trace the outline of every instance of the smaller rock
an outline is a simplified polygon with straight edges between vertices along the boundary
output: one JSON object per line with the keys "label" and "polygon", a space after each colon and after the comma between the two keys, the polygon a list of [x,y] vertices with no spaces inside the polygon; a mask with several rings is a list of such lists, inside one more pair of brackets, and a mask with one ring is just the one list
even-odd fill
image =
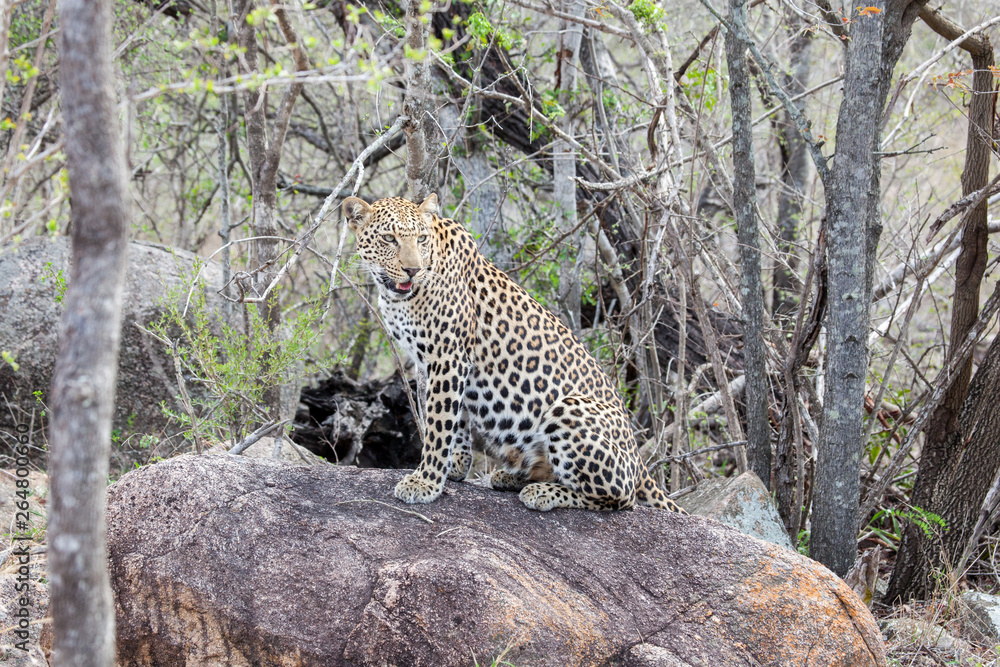
{"label": "smaller rock", "polygon": [[737,477],[703,482],[694,492],[677,500],[680,505],[691,514],[712,518],[743,533],[785,548],[795,551],[792,542],[786,533],[773,501],[766,488],[754,473],[749,471]]}
{"label": "smaller rock", "polygon": [[[43,628],[41,620],[45,618],[48,607],[48,587],[38,581],[28,581],[28,591],[20,591],[16,589],[18,583],[16,569],[0,574],[0,664],[11,667],[44,667],[48,664],[39,643],[39,638]],[[27,628],[23,630],[20,615],[22,609],[28,609]],[[21,607],[22,598],[26,598],[28,602],[27,607]],[[28,632],[28,638],[17,635],[24,631]],[[33,570],[39,569],[32,564]]]}
{"label": "smaller rock", "polygon": [[30,493],[27,499],[29,504],[29,514],[34,527],[43,528],[45,524],[44,518],[39,517],[36,513],[45,514],[44,504],[48,489],[48,479],[46,473],[31,471],[26,478],[19,478],[14,470],[8,470],[0,469],[0,536],[14,532],[16,508],[16,502],[23,499],[15,494],[24,488],[17,485],[17,479],[27,479],[28,484],[26,488]]}
{"label": "smaller rock", "polygon": [[966,591],[961,595],[960,618],[964,627],[969,631],[973,638],[988,644],[994,644],[1000,640],[1000,597],[975,591]]}
{"label": "smaller rock", "polygon": [[971,645],[967,642],[952,635],[946,629],[928,621],[916,618],[892,618],[884,621],[881,625],[884,633],[888,639],[903,642],[914,643],[944,651],[952,651],[962,653],[971,651]]}
{"label": "smaller rock", "polygon": [[[243,451],[240,456],[251,458],[263,458],[303,465],[319,465],[328,462],[300,445],[292,443],[287,437],[282,439],[281,447],[278,456],[274,457],[274,445],[275,439],[271,437],[263,437]],[[233,445],[231,442],[224,445],[219,444],[205,451],[204,454],[226,454]]]}

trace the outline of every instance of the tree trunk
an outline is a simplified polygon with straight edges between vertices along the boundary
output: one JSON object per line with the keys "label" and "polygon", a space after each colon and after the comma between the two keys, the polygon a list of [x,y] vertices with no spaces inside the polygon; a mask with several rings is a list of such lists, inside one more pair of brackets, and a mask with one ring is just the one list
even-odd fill
{"label": "tree trunk", "polygon": [[964,550],[1000,464],[1000,411],[996,407],[996,388],[1000,382],[1000,336],[996,336],[973,379],[953,432],[944,444],[948,447],[948,456],[937,472],[937,484],[930,502],[922,508],[944,519],[944,528],[937,534],[928,535],[913,521],[907,528],[885,598],[889,602],[914,598],[926,598],[935,592],[934,572],[943,571],[951,584],[960,574],[953,569]]}
{"label": "tree trunk", "polygon": [[50,397],[51,415],[50,447],[51,501],[48,534],[54,665],[109,667],[115,660],[114,610],[107,568],[105,540],[105,505],[112,416],[120,336],[120,322],[129,226],[128,190],[125,162],[114,101],[111,44],[112,8],[108,0],[60,0],[60,83],[72,206],[73,263],[61,325],[60,346]]}
{"label": "tree trunk", "polygon": [[[579,333],[581,325],[580,316],[581,302],[580,269],[582,232],[578,229],[577,200],[577,184],[570,179],[576,176],[576,152],[565,140],[557,139],[553,147],[553,197],[559,233],[567,235],[565,248],[562,252],[558,297],[564,321],[572,331]],[[573,102],[573,96],[577,88],[579,57],[583,31],[579,23],[563,19],[560,23],[556,88],[558,103],[567,111]],[[584,13],[583,3],[579,0],[563,0],[561,9],[571,16],[582,17]],[[573,115],[568,113],[559,120],[561,130],[572,137],[573,131]]]}
{"label": "tree trunk", "polygon": [[[779,260],[774,270],[773,283],[772,312],[779,317],[791,317],[795,311],[796,285],[794,274],[797,262],[795,245],[801,225],[802,203],[809,173],[809,160],[806,143],[799,134],[789,112],[785,110],[781,120],[775,123],[781,159],[781,188],[778,196]],[[793,97],[804,92],[809,75],[812,33],[801,29],[801,22],[793,14],[789,19],[789,31],[795,34],[791,37],[789,71],[784,78],[785,90]]]}
{"label": "tree trunk", "polygon": [[[969,392],[973,361],[971,357],[957,375],[928,424],[918,473],[910,500],[911,505],[943,516],[950,510],[944,546],[953,548],[977,519],[978,504],[968,514],[966,505],[975,504],[975,493],[980,505],[996,471],[997,452],[983,452],[980,461],[965,455],[974,448],[972,443],[963,441],[960,419],[967,419],[968,402],[974,400]],[[967,39],[961,46],[971,53],[974,71],[972,100],[970,104],[966,160],[962,177],[963,197],[988,185],[996,96],[993,77],[994,53],[988,38],[984,35]],[[988,255],[988,201],[984,201],[969,213],[962,231],[961,251],[956,262],[955,282],[949,343],[949,358],[962,344],[978,316],[980,292]],[[941,544],[927,537],[918,526],[912,524],[907,527],[887,593],[887,599],[925,597],[933,591],[932,570],[941,566]],[[948,40],[955,39],[965,31],[935,11],[925,10],[920,14],[929,26]],[[982,447],[1000,449],[1000,439],[984,442]],[[945,556],[957,559],[958,554],[945,548]],[[989,475],[985,488],[980,482],[980,475]],[[976,377],[985,372],[985,361]],[[972,434],[979,441],[981,431]],[[957,464],[966,461],[966,470]]]}
{"label": "tree trunk", "polygon": [[769,489],[771,485],[771,459],[770,426],[768,419],[768,384],[764,344],[764,309],[760,254],[756,213],[755,172],[752,132],[750,77],[746,54],[746,0],[729,0],[730,19],[737,30],[725,34],[725,47],[730,79],[733,121],[734,180],[733,205],[737,225],[741,267],[740,285],[744,330],[744,366],[746,378],[747,450],[748,466]]}
{"label": "tree trunk", "polygon": [[932,540],[923,540],[921,563],[940,564],[942,553],[948,564],[954,564],[961,555],[977,520],[980,509],[1000,466],[1000,411],[996,407],[995,392],[1000,383],[1000,336],[996,336],[972,381],[958,421],[958,428],[951,440],[951,454],[941,475],[932,511],[945,520],[945,528],[939,548]]}
{"label": "tree trunk", "polygon": [[[303,83],[293,83],[286,89],[276,114],[269,141],[267,130],[267,99],[261,99],[261,89],[247,86],[242,93],[251,179],[252,197],[251,225],[256,239],[252,245],[253,279],[251,294],[263,298],[278,273],[279,236],[277,208],[277,176],[281,152],[294,104],[303,87]],[[233,6],[233,23],[237,45],[245,50],[238,60],[240,73],[247,76],[259,75],[256,28],[248,23],[247,19],[255,4],[253,0],[238,0]],[[275,338],[279,335],[281,320],[280,304],[276,290],[271,290],[262,304],[261,312],[268,336]],[[275,4],[274,11],[287,43],[291,46],[297,71],[304,71],[309,67],[283,8]],[[281,420],[281,384],[273,383],[264,388],[263,399],[272,420]]]}
{"label": "tree trunk", "polygon": [[[809,172],[808,146],[796,129],[791,113],[786,108],[781,119],[774,122],[781,159],[781,188],[778,198],[779,256],[773,274],[772,311],[779,326],[793,317],[797,307],[806,308],[806,303],[796,304],[797,282],[794,272],[797,267],[796,244],[802,223],[802,202]],[[799,370],[794,363],[786,369],[782,391],[784,402],[775,450],[773,494],[781,517],[790,536],[795,539],[798,533],[804,499],[799,492],[806,480],[798,478],[804,470],[802,429],[798,406]],[[789,95],[796,96],[805,90],[810,70],[811,32],[803,30],[802,20],[789,10],[786,17],[787,31],[791,36],[789,71],[784,76],[784,86]]]}
{"label": "tree trunk", "polygon": [[811,555],[839,575],[845,574],[855,561],[860,492],[859,467],[863,434],[863,402],[868,363],[868,337],[874,257],[881,228],[879,209],[880,193],[879,147],[882,113],[892,73],[920,5],[907,0],[877,0],[870,5],[879,12],[852,13],[851,34],[847,43],[843,97],[838,116],[836,143],[836,159],[825,184],[827,213],[829,306],[826,319],[828,341],[827,368],[814,491]]}
{"label": "tree trunk", "polygon": [[421,0],[405,0],[405,40],[404,59],[405,67],[404,78],[406,89],[402,111],[409,119],[404,126],[407,150],[406,161],[406,176],[411,199],[419,204],[437,189],[436,168],[436,154],[431,152],[440,144],[433,140],[434,121],[429,117],[430,75],[427,35],[429,22],[421,11]]}

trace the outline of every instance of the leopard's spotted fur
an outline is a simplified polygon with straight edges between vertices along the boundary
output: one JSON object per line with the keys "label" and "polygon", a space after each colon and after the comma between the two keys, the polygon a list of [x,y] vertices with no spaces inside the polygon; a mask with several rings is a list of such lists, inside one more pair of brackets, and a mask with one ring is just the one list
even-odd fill
{"label": "leopard's spotted fur", "polygon": [[563,323],[481,255],[473,238],[458,222],[437,216],[437,196],[431,195],[419,206],[400,198],[381,199],[370,205],[354,197],[344,200],[343,211],[357,237],[358,254],[378,285],[380,308],[387,328],[426,378],[426,421],[421,463],[395,489],[396,497],[408,503],[429,503],[440,495],[447,479],[464,480],[472,463],[470,428],[484,435],[486,453],[500,463],[490,480],[494,489],[518,491],[525,506],[543,511],[559,507],[611,510],[631,508],[635,502],[682,512],[655,484],[639,458],[634,435],[622,398],[601,367]]}

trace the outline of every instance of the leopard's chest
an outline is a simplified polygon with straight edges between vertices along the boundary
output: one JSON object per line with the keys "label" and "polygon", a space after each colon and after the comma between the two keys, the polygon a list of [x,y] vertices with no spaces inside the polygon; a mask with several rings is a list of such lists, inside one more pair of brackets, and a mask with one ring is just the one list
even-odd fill
{"label": "leopard's chest", "polygon": [[402,302],[388,301],[380,296],[379,304],[385,326],[388,332],[407,356],[420,367],[425,366],[428,348],[432,346],[432,341],[428,339],[428,333],[433,325],[420,309],[416,309],[408,302]]}

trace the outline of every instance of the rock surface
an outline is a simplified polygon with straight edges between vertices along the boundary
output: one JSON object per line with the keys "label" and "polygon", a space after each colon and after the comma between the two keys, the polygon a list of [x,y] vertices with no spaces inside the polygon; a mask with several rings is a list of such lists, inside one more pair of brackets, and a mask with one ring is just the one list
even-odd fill
{"label": "rock surface", "polygon": [[676,500],[689,513],[712,518],[741,532],[793,551],[794,547],[784,528],[772,498],[758,477],[752,472],[747,472],[737,477],[701,482],[696,491]]}
{"label": "rock surface", "polygon": [[[7,667],[46,667],[48,664],[40,644],[40,638],[43,628],[42,622],[48,609],[48,586],[37,580],[39,569],[38,561],[41,557],[34,553],[28,581],[19,580],[18,565],[14,562],[0,574],[0,665]],[[27,628],[22,629],[22,610],[26,610],[28,623]],[[25,598],[29,603],[24,608],[19,604]],[[29,636],[25,636],[21,632],[27,632]]]}
{"label": "rock surface", "polygon": [[984,643],[994,645],[1000,641],[1000,596],[991,595],[975,591],[964,591],[961,596],[960,614],[965,627],[978,639]]}
{"label": "rock surface", "polygon": [[293,465],[270,460],[223,456],[183,456],[129,473],[109,488],[108,549],[116,601],[119,662],[124,665],[282,665],[437,667],[489,664],[500,654],[517,667],[800,665],[856,667],[886,664],[881,637],[871,614],[836,576],[812,561],[701,517],[685,517],[648,508],[616,513],[558,510],[546,514],[530,512],[512,495],[452,482],[435,504],[405,507],[390,492],[405,471]]}
{"label": "rock surface", "polygon": [[[43,402],[49,389],[58,345],[59,324],[62,313],[59,284],[70,277],[70,243],[67,237],[52,239],[36,237],[0,249],[0,348],[13,354],[19,366],[17,373],[7,363],[0,363],[0,392],[15,408],[13,418],[28,421],[31,411],[38,408],[34,393],[40,390]],[[114,427],[127,432],[156,433],[168,423],[160,408],[161,400],[174,407],[177,390],[173,364],[162,345],[135,327],[135,322],[145,326],[161,316],[160,300],[172,290],[180,290],[193,276],[195,255],[181,251],[172,252],[155,245],[131,243],[128,252],[129,264],[123,306],[123,322],[114,421]],[[222,301],[211,288],[221,287],[221,267],[211,262],[201,274],[210,288],[205,296],[210,308],[220,313]],[[14,427],[11,412],[5,407],[0,413],[0,429]]]}

